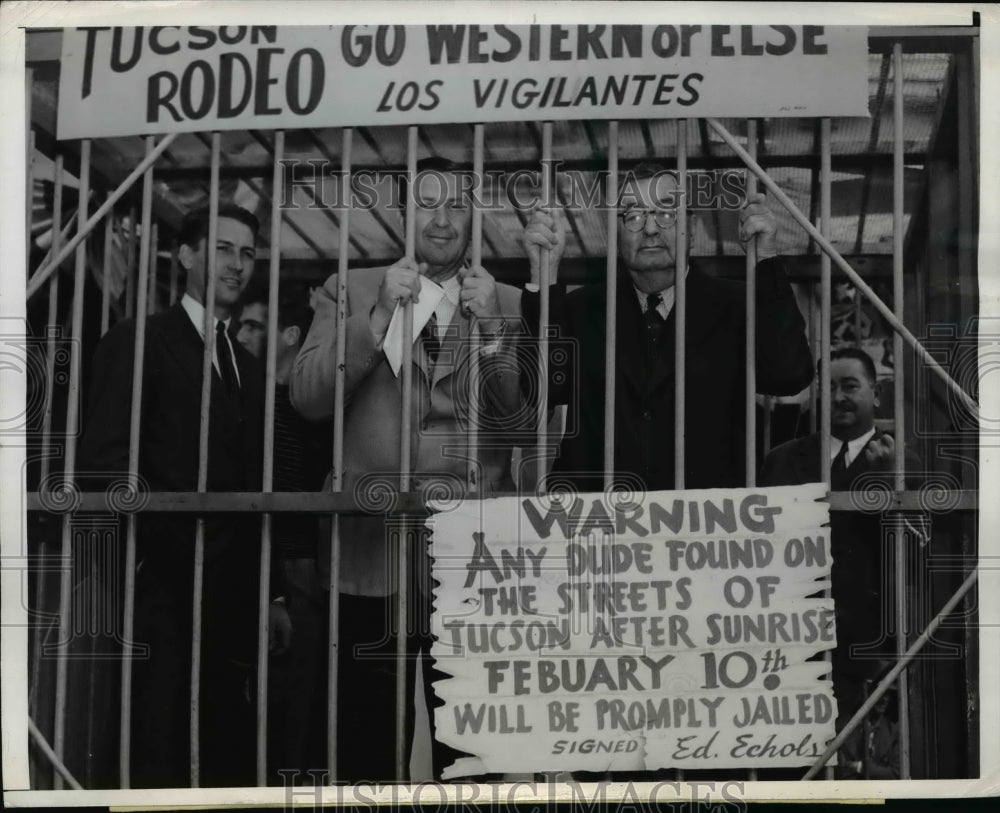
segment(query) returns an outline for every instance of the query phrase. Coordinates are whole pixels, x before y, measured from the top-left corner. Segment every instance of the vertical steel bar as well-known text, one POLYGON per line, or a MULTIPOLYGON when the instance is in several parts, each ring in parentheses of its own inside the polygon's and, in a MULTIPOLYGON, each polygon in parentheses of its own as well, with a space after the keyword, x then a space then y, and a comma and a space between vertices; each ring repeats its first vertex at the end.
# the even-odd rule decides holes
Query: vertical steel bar
MULTIPOLYGON (((272 154, 272 204, 271 208, 267 337, 266 353, 262 487, 265 492, 273 491, 275 394, 279 289, 280 282, 279 273, 281 254, 281 211, 277 203, 284 149, 285 133, 279 129, 274 135, 275 142, 272 154)), ((260 787, 267 784, 267 721, 270 581, 273 519, 269 512, 262 515, 259 572, 258 621, 258 682, 256 702, 256 760, 257 782, 260 787)))
MULTIPOLYGON (((746 439, 746 487, 753 487, 756 483, 757 455, 756 448, 756 276, 757 253, 755 237, 746 245, 746 314, 745 353, 746 375, 745 431, 746 439)), ((757 153, 757 122, 752 119, 747 119, 747 151, 756 161, 757 153)), ((748 198, 757 192, 756 177, 747 171, 746 192, 748 198)), ((768 430, 767 415, 765 415, 765 435, 768 430)))
MULTIPOLYGON (((51 434, 55 378, 55 332, 58 328, 58 303, 59 273, 50 278, 47 320, 45 390, 39 484, 44 488, 50 472, 51 434)), ((63 188, 63 156, 60 152, 55 159, 55 171, 51 253, 56 255, 62 238, 61 229, 63 188)), ((40 627, 34 633, 32 651, 32 679, 29 700, 29 713, 34 713, 41 671, 43 631, 40 627)), ((36 576, 36 600, 39 611, 44 613, 47 594, 47 576, 44 564, 48 546, 42 536, 39 541, 39 566, 36 576)))
MULTIPOLYGON (((894 109, 893 180, 893 314, 902 323, 904 311, 903 265, 904 173, 904 80, 901 42, 893 44, 894 109)), ((893 333, 894 383, 895 487, 899 491, 905 489, 905 411, 904 348, 902 336, 897 332, 893 333)), ((907 650, 906 597, 906 571, 907 561, 905 524, 901 520, 896 524, 895 575, 896 653, 901 658, 907 650)), ((909 779, 911 770, 910 757, 910 732, 908 682, 908 674, 905 670, 900 673, 898 691, 900 779, 909 779)))
POLYGON ((34 181, 34 169, 35 135, 34 131, 29 129, 28 136, 28 144, 26 170, 26 215, 25 219, 26 237, 26 248, 25 265, 26 269, 30 267, 30 254, 33 243, 32 237, 33 219, 34 181))
MULTIPOLYGON (((745 269, 746 277, 745 300, 745 364, 746 368, 745 435, 746 442, 745 479, 747 488, 755 487, 757 470, 756 421, 756 286, 757 241, 754 237, 746 245, 745 269)), ((747 119, 747 151, 756 161, 757 153, 757 122, 753 119, 747 119)), ((746 184, 746 194, 748 199, 757 192, 756 178, 748 170, 746 184)), ((769 414, 765 401, 764 422, 764 443, 765 453, 769 445, 770 435, 769 414)), ((749 769, 748 776, 749 781, 756 781, 758 777, 757 769, 749 769)))
MULTIPOLYGON (((815 349, 820 347, 820 319, 817 294, 817 283, 812 283, 808 285, 810 290, 809 309, 809 327, 810 347, 815 349)), ((815 374, 810 383, 809 433, 814 434, 818 431, 819 387, 815 374)))
MULTIPOLYGON (((480 404, 480 378, 479 361, 481 341, 477 320, 471 316, 469 368, 469 416, 467 484, 469 494, 479 492, 479 426, 480 404)), ((483 210, 475 198, 471 202, 472 207, 471 244, 471 262, 474 267, 482 265, 483 223, 483 210)), ((476 184, 474 188, 482 190, 484 186, 483 166, 484 158, 484 124, 475 124, 473 132, 473 170, 476 184)))
POLYGON ((171 250, 169 292, 169 304, 172 305, 176 303, 178 295, 179 257, 178 258, 179 247, 176 239, 172 244, 171 250))
MULTIPOLYGON (((821 469, 820 474, 825 481, 829 482, 831 459, 831 393, 830 370, 831 332, 831 260, 824 251, 820 257, 821 278, 820 327, 821 355, 820 394, 821 469)), ((821 234, 826 238, 831 232, 831 123, 829 118, 822 118, 821 123, 821 172, 820 183, 821 195, 820 210, 821 234)))
MULTIPOLYGON (((52 418, 55 378, 56 333, 58 329, 58 312, 59 274, 55 273, 50 279, 47 321, 45 397, 43 418, 41 459, 40 464, 40 482, 44 485, 49 473, 50 465, 52 418)), ((51 228, 51 251, 54 256, 58 252, 61 244, 62 215, 64 180, 64 156, 60 152, 56 157, 54 166, 55 178, 54 184, 53 213, 51 228)))
MULTIPOLYGON (((215 283, 217 272, 217 241, 219 196, 220 134, 216 131, 212 133, 209 201, 209 221, 207 238, 204 242, 207 264, 204 294, 204 342, 202 366, 202 382, 200 406, 198 492, 204 492, 207 488, 209 431, 212 373, 215 348, 215 283)), ((200 689, 202 618, 202 600, 204 576, 205 536, 205 519, 199 516, 196 522, 192 616, 191 698, 190 705, 190 766, 192 787, 200 787, 200 689)))
POLYGON ((114 247, 114 211, 110 210, 106 216, 102 263, 101 330, 101 336, 107 333, 110 326, 110 289, 112 258, 114 247))
POLYGON ((617 292, 618 276, 617 268, 618 212, 616 203, 618 198, 619 136, 619 123, 611 120, 608 124, 608 160, 607 219, 606 297, 605 378, 604 431, 604 485, 606 490, 611 487, 615 471, 616 371, 617 292))
MULTIPOLYGON (((153 168, 150 164, 144 175, 142 195, 142 247, 140 259, 132 376, 132 398, 130 412, 128 466, 130 483, 136 488, 140 448, 142 395, 144 378, 144 355, 147 311, 143 304, 149 296, 149 227, 152 217, 153 168)), ((130 787, 131 724, 132 712, 132 654, 126 650, 121 665, 121 703, 119 737, 120 784, 124 788, 130 787)), ((137 516, 134 512, 128 514, 126 526, 126 559, 124 573, 123 618, 123 636, 126 647, 130 647, 134 638, 134 621, 137 516)), ((146 155, 151 154, 155 139, 150 135, 146 140, 146 155)))
MULTIPOLYGON (((540 253, 539 283, 540 287, 539 296, 540 307, 538 353, 539 397, 537 435, 537 488, 539 493, 543 493, 548 469, 548 413, 549 343, 548 338, 550 307, 550 251, 543 248, 540 253)), ((552 147, 552 122, 546 121, 542 125, 541 166, 541 196, 544 206, 550 206, 552 202, 551 173, 552 147)))
POLYGON ((33 68, 26 68, 25 73, 25 144, 26 152, 25 157, 26 177, 25 200, 25 269, 30 268, 30 257, 32 242, 33 201, 34 197, 34 169, 35 135, 32 128, 33 68))
POLYGON ((129 225, 128 240, 126 249, 127 253, 125 287, 125 305, 124 310, 126 318, 131 318, 134 314, 134 296, 137 232, 137 218, 136 209, 133 205, 129 211, 129 225))
MULTIPOLYGON (((157 280, 159 235, 158 224, 154 222, 151 227, 151 233, 149 239, 149 274, 147 304, 147 312, 150 316, 156 312, 157 296, 157 280)), ((145 230, 147 221, 143 219, 143 227, 145 230)), ((147 236, 143 234, 144 239, 147 236)))
MULTIPOLYGON (((74 479, 75 471, 80 405, 81 351, 85 276, 86 272, 86 240, 79 242, 76 250, 71 329, 70 366, 67 406, 65 454, 65 477, 67 485, 74 479)), ((54 748, 57 755, 61 760, 64 756, 68 673, 68 649, 71 635, 70 612, 73 567, 71 515, 67 514, 63 517, 61 547, 62 565, 60 584, 60 632, 57 664, 54 748)), ((81 143, 79 192, 80 220, 84 222, 89 197, 91 141, 85 138, 81 143)), ((57 790, 61 785, 61 779, 57 777, 57 790)))
MULTIPOLYGON (((831 282, 831 259, 825 251, 820 256, 821 275, 820 326, 821 368, 820 381, 820 475, 826 483, 830 483, 831 453, 831 419, 832 415, 830 359, 831 343, 831 309, 832 305, 831 282)), ((831 119, 823 118, 820 123, 820 216, 822 236, 828 239, 831 231, 831 216, 832 211, 831 188, 832 165, 831 160, 831 119)), ((829 780, 834 778, 833 767, 825 767, 824 777, 829 780)), ((824 652, 824 661, 828 664, 832 663, 831 651, 824 652)), ((831 591, 827 590, 824 596, 829 597, 831 591)))
POLYGON ((687 196, 688 120, 679 118, 676 122, 678 189, 679 194, 677 210, 675 266, 675 304, 676 322, 675 363, 674 488, 679 490, 685 488, 685 416, 686 378, 686 274, 688 257, 687 208, 687 196))
MULTIPOLYGON (((396 695, 396 721, 395 756, 397 781, 405 781, 407 772, 406 710, 407 706, 407 678, 408 582, 408 544, 409 522, 401 526, 398 553, 396 695)), ((404 492, 410 489, 412 393, 413 305, 409 301, 404 308, 403 333, 400 453, 400 490, 404 492)), ((408 126, 407 167, 408 174, 405 233, 405 249, 407 257, 415 259, 415 202, 416 198, 418 126, 408 126)))
MULTIPOLYGON (((675 352, 674 488, 680 490, 685 488, 686 352, 686 277, 688 257, 687 203, 688 119, 677 119, 676 125, 678 192, 676 230, 675 273, 675 325, 676 331, 675 352)), ((684 770, 676 769, 676 781, 683 781, 684 770)))
MULTIPOLYGON (((342 490, 344 421, 346 334, 350 240, 351 186, 353 128, 344 128, 342 132, 341 187, 341 199, 344 207, 339 226, 336 364, 335 381, 333 435, 333 465, 332 490, 338 493, 342 490)), ((339 631, 340 531, 339 514, 332 515, 330 563, 329 654, 327 741, 328 772, 332 782, 337 779, 337 754, 339 651, 339 631)))

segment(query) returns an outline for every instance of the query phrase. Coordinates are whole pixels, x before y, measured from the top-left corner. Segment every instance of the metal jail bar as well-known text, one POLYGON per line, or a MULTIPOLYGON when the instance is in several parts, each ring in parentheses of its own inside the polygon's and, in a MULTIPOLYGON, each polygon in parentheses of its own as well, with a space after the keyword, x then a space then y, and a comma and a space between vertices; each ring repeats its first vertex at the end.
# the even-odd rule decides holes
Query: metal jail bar
MULTIPOLYGON (((209 426, 213 361, 215 346, 214 314, 215 284, 217 273, 217 251, 220 150, 220 133, 212 132, 208 234, 206 242, 207 265, 204 300, 204 339, 200 412, 198 470, 198 492, 207 491, 209 426)), ((196 522, 194 561, 190 728, 190 766, 192 787, 198 787, 200 782, 200 681, 205 538, 205 519, 199 515, 196 522)))
MULTIPOLYGON (((148 239, 149 249, 145 253, 149 269, 149 279, 147 303, 146 308, 147 314, 151 315, 156 312, 157 304, 157 284, 159 232, 158 224, 154 222, 151 226, 151 233, 148 239)), ((139 303, 143 303, 143 295, 139 292, 138 299, 139 303)), ((147 221, 144 214, 143 225, 144 231, 147 227, 147 221)), ((142 238, 146 238, 145 232, 142 238)))
MULTIPOLYGON (((138 468, 142 409, 146 324, 148 310, 144 305, 147 299, 152 299, 149 293, 149 239, 152 204, 153 168, 151 163, 144 174, 142 197, 142 229, 143 241, 138 278, 138 302, 134 346, 132 380, 132 397, 129 428, 128 470, 131 487, 138 490, 138 468)), ((121 677, 122 682, 119 739, 120 780, 123 787, 130 787, 131 726, 132 714, 132 658, 127 650, 122 660, 121 677)), ((123 613, 124 617, 123 629, 124 647, 130 647, 134 638, 135 582, 137 531, 137 514, 129 513, 126 527, 126 551, 123 613)), ((146 138, 146 154, 150 154, 154 148, 154 140, 152 136, 146 138)))
MULTIPOLYGON (((40 482, 44 483, 49 475, 51 447, 52 418, 55 378, 55 333, 58 328, 59 273, 50 278, 49 289, 46 347, 46 381, 43 420, 40 482)), ((60 153, 56 156, 53 204, 53 217, 51 227, 52 240, 51 247, 52 252, 59 252, 61 238, 64 177, 64 155, 60 153)))
POLYGON ((25 69, 25 142, 26 146, 25 163, 26 170, 25 205, 25 268, 29 267, 32 242, 32 231, 34 184, 34 168, 35 134, 31 126, 32 118, 32 108, 34 71, 31 67, 25 69))
POLYGON ((136 259, 137 253, 136 240, 138 232, 136 207, 132 206, 129 210, 128 217, 128 232, 126 248, 127 252, 124 303, 125 318, 132 318, 135 312, 135 293, 134 289, 136 272, 136 259))
POLYGON ((177 302, 178 287, 179 267, 178 255, 179 247, 176 240, 171 244, 169 287, 169 297, 168 301, 171 306, 177 302))
MULTIPOLYGON (((479 439, 478 428, 480 410, 479 387, 480 372, 479 357, 481 342, 477 321, 474 316, 469 339, 470 344, 469 365, 469 413, 467 455, 468 460, 467 475, 467 488, 470 495, 478 492, 480 476, 478 460, 479 439)), ((483 224, 481 207, 472 200, 471 244, 470 257, 473 268, 482 265, 483 224)), ((485 143, 484 125, 476 124, 473 131, 473 162, 474 188, 483 190, 483 167, 485 143)))
MULTIPOLYGON (((894 100, 893 111, 894 130, 893 138, 893 315, 902 324, 904 315, 903 262, 904 173, 903 142, 904 135, 902 51, 902 44, 898 42, 893 45, 894 100)), ((894 401, 893 406, 895 445, 895 488, 902 491, 905 487, 905 412, 903 355, 904 349, 900 332, 893 332, 894 401)), ((895 564, 896 622, 896 654, 901 659, 906 650, 906 620, 905 571, 907 557, 903 529, 901 521, 896 533, 895 564)), ((910 779, 910 731, 908 685, 908 674, 904 669, 899 676, 900 779, 910 779)))
MULTIPOLYGON (((745 480, 747 488, 756 485, 757 466, 756 443, 756 268, 757 259, 756 239, 751 239, 746 246, 746 289, 745 294, 746 310, 745 341, 746 367, 746 402, 745 419, 746 459, 745 480)), ((747 146, 749 154, 756 159, 757 152, 757 121, 747 119, 747 146)), ((748 173, 746 188, 747 198, 756 193, 756 180, 748 173)), ((768 416, 765 414, 765 427, 769 427, 768 416)))
MULTIPOLYGON (((674 395, 675 411, 674 440, 674 488, 680 490, 685 488, 686 400, 686 318, 687 308, 686 279, 688 260, 687 195, 688 119, 678 119, 676 123, 677 165, 677 179, 679 194, 677 205, 675 266, 675 302, 676 322, 674 395)), ((684 773, 683 769, 675 769, 677 781, 683 781, 684 773)))
MULTIPOLYGON (((538 392, 539 394, 536 455, 537 463, 537 493, 545 493, 545 480, 548 470, 549 447, 548 428, 549 346, 551 257, 549 249, 543 247, 540 251, 539 284, 538 376, 539 380, 538 392)), ((552 149, 552 122, 546 121, 542 125, 541 166, 541 197, 544 205, 549 206, 553 199, 551 173, 552 149)))
MULTIPOLYGON (((45 399, 44 404, 40 469, 40 488, 44 489, 48 480, 52 453, 51 448, 52 416, 55 381, 55 337, 58 326, 58 303, 59 275, 55 274, 49 284, 49 296, 46 329, 45 399)), ((62 206, 64 173, 63 168, 64 158, 61 152, 55 158, 55 170, 53 216, 51 225, 52 243, 49 251, 58 251, 63 236, 61 232, 62 206)), ((42 651, 42 635, 40 631, 35 634, 32 650, 32 685, 29 697, 29 712, 33 715, 36 711, 37 688, 41 674, 42 651)), ((47 581, 45 567, 39 567, 36 579, 36 604, 41 608, 46 607, 47 581)), ((48 545, 43 537, 39 546, 39 560, 45 562, 48 545)), ((29 175, 29 242, 30 234, 31 201, 30 188, 31 184, 29 175)))
MULTIPOLYGON (((70 487, 75 475, 76 458, 79 423, 82 363, 81 350, 83 327, 83 293, 86 270, 86 243, 81 239, 76 242, 71 331, 70 367, 66 421, 66 441, 64 471, 66 488, 70 487)), ((72 569, 63 568, 60 580, 60 622, 57 663, 54 733, 54 751, 61 760, 64 755, 66 715, 67 711, 68 651, 70 636, 70 604, 72 585, 72 569)), ((79 184, 79 202, 81 217, 85 216, 90 187, 91 140, 86 139, 81 142, 81 160, 79 184)), ((72 543, 70 517, 67 513, 62 522, 61 554, 63 563, 72 563, 72 543)), ((56 789, 61 788, 62 778, 56 777, 56 789)))
MULTIPOLYGON (((342 130, 341 197, 344 207, 340 222, 338 264, 337 328, 333 429, 332 491, 336 493, 342 490, 347 302, 347 289, 349 270, 351 190, 353 131, 350 127, 342 130)), ((338 778, 337 766, 338 745, 337 738, 338 714, 339 637, 340 601, 340 515, 334 514, 331 518, 331 539, 329 589, 330 600, 329 613, 329 649, 327 733, 327 767, 331 782, 338 778)))
MULTIPOLYGON (((407 749, 405 715, 407 699, 406 669, 409 591, 408 586, 408 564, 409 525, 405 523, 401 529, 398 552, 397 599, 396 705, 395 762, 397 780, 404 781, 407 769, 407 749)), ((404 307, 401 382, 402 386, 400 434, 400 491, 408 491, 410 487, 411 449, 412 370, 413 336, 413 303, 409 300, 404 307)), ((415 260, 416 226, 415 222, 416 196, 418 127, 410 125, 407 132, 407 185, 405 239, 405 253, 408 258, 415 260)))
POLYGON ((687 119, 678 119, 676 125, 678 190, 679 194, 677 205, 675 266, 675 301, 674 308, 676 313, 675 370, 675 386, 674 401, 675 407, 674 446, 674 489, 684 489, 685 479, 685 444, 686 350, 686 314, 687 310, 686 279, 688 257, 687 232, 687 119))
POLYGON ((618 197, 619 125, 616 120, 608 123, 607 257, 606 262, 606 307, 605 316, 607 328, 605 332, 605 407, 604 430, 604 486, 606 491, 611 487, 615 466, 615 410, 616 406, 615 379, 617 336, 616 332, 618 272, 617 267, 617 229, 618 215, 616 203, 618 197))
MULTIPOLYGON (((269 241, 270 245, 267 331, 266 351, 262 489, 266 492, 273 490, 275 396, 277 352, 277 339, 281 249, 281 210, 272 200, 269 241)), ((270 582, 272 542, 272 513, 265 513, 262 518, 259 575, 258 618, 258 684, 256 702, 256 773, 258 785, 267 785, 267 722, 270 582)), ((274 197, 281 184, 281 170, 285 144, 285 131, 276 131, 274 135, 272 187, 274 197)))
POLYGON ((105 221, 104 246, 102 259, 101 310, 101 336, 108 332, 110 320, 110 284, 113 244, 115 232, 114 223, 114 211, 110 210, 105 221))
MULTIPOLYGON (((831 457, 830 442, 832 414, 830 360, 831 338, 832 280, 830 258, 824 250, 821 254, 820 304, 819 334, 820 338, 820 419, 819 423, 820 439, 820 477, 828 482, 830 477, 831 457)), ((831 232, 832 197, 831 192, 831 122, 828 117, 820 120, 820 150, 821 154, 820 173, 820 220, 822 235, 828 240, 831 232)), ((828 649, 823 655, 825 664, 832 665, 832 653, 828 649)), ((825 779, 829 780, 834 778, 833 768, 828 766, 825 770, 825 779)), ((826 590, 823 597, 829 598, 832 591, 826 590)))
MULTIPOLYGON (((746 275, 745 306, 745 355, 746 373, 745 436, 746 440, 745 475, 745 485, 749 488, 756 484, 757 465, 756 454, 756 265, 757 259, 756 238, 749 241, 746 247, 745 270, 746 275)), ((757 122, 751 119, 747 119, 747 145, 749 153, 755 158, 757 153, 757 122)), ((747 175, 746 193, 748 198, 756 192, 756 182, 752 175, 747 175)), ((751 769, 748 773, 748 779, 753 782, 758 778, 756 769, 751 769)), ((769 414, 765 412, 765 434, 769 429, 769 414)), ((764 443, 765 453, 769 445, 767 438, 764 443)))

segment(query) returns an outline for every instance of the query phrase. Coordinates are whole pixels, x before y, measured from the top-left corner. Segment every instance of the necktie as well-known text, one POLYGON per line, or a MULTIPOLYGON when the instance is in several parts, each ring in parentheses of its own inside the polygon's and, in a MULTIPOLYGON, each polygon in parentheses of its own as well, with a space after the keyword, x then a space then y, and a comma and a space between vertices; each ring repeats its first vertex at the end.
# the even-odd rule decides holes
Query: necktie
POLYGON ((238 392, 239 386, 234 361, 228 340, 227 341, 225 324, 220 320, 216 325, 216 349, 219 362, 220 374, 228 395, 233 396, 238 392))
POLYGON ((831 487, 835 490, 842 490, 849 484, 845 483, 847 471, 847 463, 846 459, 848 446, 847 442, 842 442, 842 445, 838 453, 831 463, 831 487))
POLYGON ((436 315, 432 314, 430 318, 421 331, 421 335, 425 350, 431 362, 432 367, 436 363, 441 346, 440 340, 438 339, 436 329, 437 324, 436 315))
POLYGON ((664 318, 659 314, 658 308, 662 301, 661 294, 647 294, 646 303, 646 311, 644 315, 646 323, 653 327, 660 326, 664 323, 664 318))
POLYGON ((659 345, 664 331, 665 321, 657 309, 661 299, 659 294, 649 294, 646 299, 646 309, 642 316, 645 336, 645 367, 648 376, 656 365, 658 360, 662 355, 662 349, 659 345))

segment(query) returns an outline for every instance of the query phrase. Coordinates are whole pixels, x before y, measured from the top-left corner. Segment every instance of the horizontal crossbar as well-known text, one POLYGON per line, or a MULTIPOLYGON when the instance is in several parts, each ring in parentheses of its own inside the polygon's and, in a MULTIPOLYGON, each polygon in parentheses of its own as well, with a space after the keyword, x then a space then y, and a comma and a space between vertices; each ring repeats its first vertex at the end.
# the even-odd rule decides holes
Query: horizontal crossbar
MULTIPOLYGON (((430 512, 425 505, 427 495, 419 491, 402 492, 387 490, 359 498, 354 493, 306 492, 152 492, 118 510, 123 513, 133 511, 199 513, 234 513, 299 512, 321 514, 410 514, 425 515, 430 512)), ((918 490, 869 492, 835 492, 830 494, 830 506, 833 511, 877 512, 898 510, 907 511, 973 511, 978 509, 978 492, 974 490, 934 490, 933 494, 918 490)), ((27 510, 60 513, 68 511, 114 512, 113 499, 103 492, 86 492, 75 495, 71 501, 38 492, 29 492, 26 496, 27 510)), ((494 496, 526 496, 513 492, 494 496)))

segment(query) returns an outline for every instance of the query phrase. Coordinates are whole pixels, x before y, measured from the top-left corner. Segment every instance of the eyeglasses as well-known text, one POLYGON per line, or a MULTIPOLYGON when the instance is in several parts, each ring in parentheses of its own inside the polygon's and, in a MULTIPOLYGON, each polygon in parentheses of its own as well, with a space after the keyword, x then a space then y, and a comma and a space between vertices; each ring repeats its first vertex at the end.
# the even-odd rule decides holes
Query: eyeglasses
POLYGON ((619 215, 626 229, 632 232, 639 232, 645 228, 647 218, 651 213, 656 224, 660 229, 672 226, 677 220, 676 209, 643 209, 633 208, 619 215))

